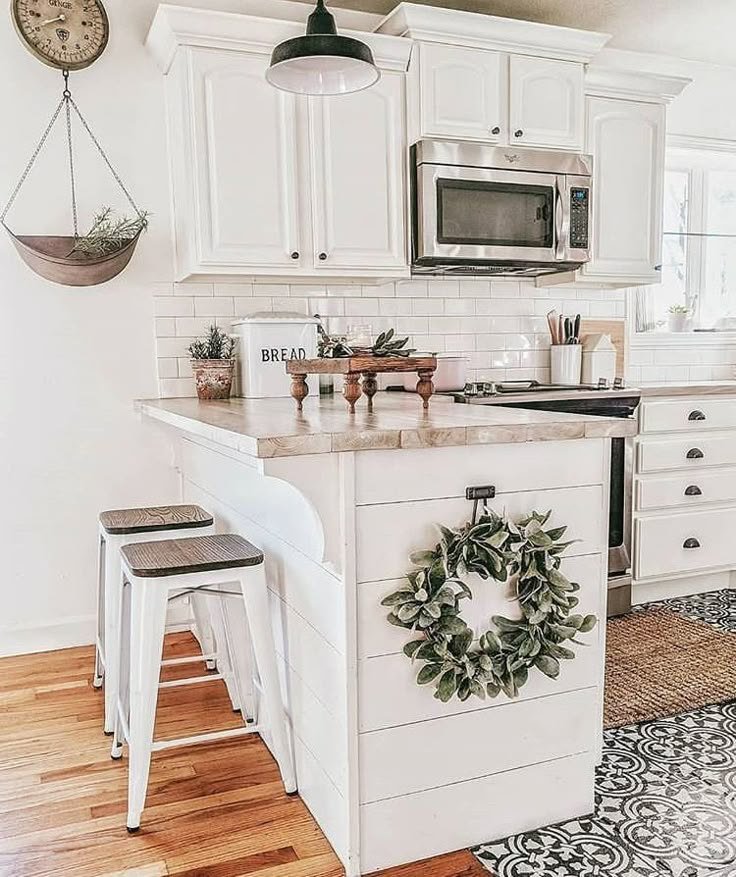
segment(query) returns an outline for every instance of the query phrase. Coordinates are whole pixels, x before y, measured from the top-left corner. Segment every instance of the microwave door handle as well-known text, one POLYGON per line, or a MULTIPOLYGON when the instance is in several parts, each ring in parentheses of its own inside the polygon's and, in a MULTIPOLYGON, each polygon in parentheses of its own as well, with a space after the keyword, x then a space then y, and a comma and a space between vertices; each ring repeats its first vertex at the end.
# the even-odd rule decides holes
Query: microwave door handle
POLYGON ((566 244, 569 233, 570 222, 569 203, 564 194, 566 187, 564 183, 561 187, 560 180, 558 176, 555 181, 555 232, 556 236, 555 253, 556 260, 564 260, 567 253, 567 248, 566 244))

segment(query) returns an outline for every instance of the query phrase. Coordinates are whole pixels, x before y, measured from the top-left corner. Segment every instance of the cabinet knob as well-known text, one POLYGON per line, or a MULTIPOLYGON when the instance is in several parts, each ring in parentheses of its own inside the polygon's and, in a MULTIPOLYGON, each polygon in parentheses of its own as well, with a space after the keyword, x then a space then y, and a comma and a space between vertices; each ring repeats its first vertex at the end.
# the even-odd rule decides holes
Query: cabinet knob
POLYGON ((522 137, 524 133, 522 129, 517 129, 514 133, 514 137, 518 138, 522 137))
POLYGON ((293 251, 291 254, 291 258, 294 260, 298 260, 300 257, 300 255, 298 251, 293 251))
POLYGON ((686 455, 687 459, 701 459, 705 456, 702 450, 696 447, 697 448, 692 448, 688 451, 686 455))
POLYGON ((491 129, 491 134, 496 135, 500 134, 500 130, 501 130, 499 126, 496 126, 491 129))
POLYGON ((685 540, 683 544, 683 549, 696 549, 701 547, 700 543, 696 538, 692 538, 692 537, 685 540))
POLYGON ((702 496, 702 490, 696 485, 690 485, 685 489, 684 494, 686 496, 702 496))
POLYGON ((327 260, 327 253, 323 252, 321 252, 318 257, 320 259, 319 260, 323 261, 327 260))
POLYGON ((706 416, 702 411, 698 410, 694 410, 689 413, 688 418, 689 421, 706 421, 706 416))

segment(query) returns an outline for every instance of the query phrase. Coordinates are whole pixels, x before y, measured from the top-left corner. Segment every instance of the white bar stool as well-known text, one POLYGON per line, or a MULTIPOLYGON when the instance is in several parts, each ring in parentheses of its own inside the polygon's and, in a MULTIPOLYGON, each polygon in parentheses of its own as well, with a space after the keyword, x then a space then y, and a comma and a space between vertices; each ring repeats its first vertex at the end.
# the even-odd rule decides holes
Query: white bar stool
MULTIPOLYGON (((118 621, 121 590, 120 550, 124 545, 153 540, 163 540, 181 536, 214 533, 214 518, 198 505, 174 505, 102 511, 99 518, 97 621, 95 667, 93 685, 96 689, 105 686, 104 732, 109 735, 113 734, 118 696, 119 675, 118 658, 120 650, 118 621)), ((226 682, 235 710, 241 707, 226 647, 226 639, 221 614, 208 615, 206 600, 195 594, 191 600, 195 635, 202 651, 202 656, 176 659, 176 663, 191 663, 205 659, 208 669, 214 669, 218 659, 215 649, 215 637, 219 655, 219 670, 226 682)))
MULTIPOLYGON (((267 733, 269 746, 278 764, 286 792, 293 795, 297 789, 286 716, 281 698, 275 648, 272 635, 268 593, 262 552, 240 536, 227 534, 129 544, 121 549, 123 591, 120 612, 120 689, 111 757, 121 758, 123 742, 129 745, 128 803, 127 830, 132 833, 138 830, 145 801, 152 753, 163 749, 236 737, 252 733, 267 733), (154 741, 153 736, 159 687, 178 683, 159 683, 167 604, 172 597, 198 590, 202 593, 238 597, 244 601, 264 710, 259 708, 259 722, 240 728, 204 733, 189 737, 154 741)), ((238 643, 238 648, 247 649, 248 643, 238 643)))

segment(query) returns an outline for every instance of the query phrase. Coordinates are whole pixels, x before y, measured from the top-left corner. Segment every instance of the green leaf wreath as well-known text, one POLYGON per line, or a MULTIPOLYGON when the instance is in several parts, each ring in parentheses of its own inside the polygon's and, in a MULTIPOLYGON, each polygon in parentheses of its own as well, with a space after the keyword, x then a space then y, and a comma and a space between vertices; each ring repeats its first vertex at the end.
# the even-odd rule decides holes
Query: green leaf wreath
POLYGON ((481 698, 498 696, 501 691, 513 699, 527 680, 530 669, 535 668, 551 678, 559 676, 561 660, 573 659, 576 653, 564 643, 580 643, 576 634, 590 632, 598 621, 594 615, 571 614, 578 602, 579 585, 568 580, 560 571, 561 556, 571 543, 562 541, 566 527, 545 529, 551 513, 534 513, 517 524, 491 511, 485 511, 479 518, 455 530, 440 526, 442 537, 434 549, 417 552, 410 557, 415 568, 406 574, 406 585, 383 599, 382 605, 390 608, 388 622, 421 635, 405 644, 403 652, 414 661, 423 662, 416 679, 419 685, 434 685, 436 699, 446 703, 455 695, 463 702, 473 695, 481 698), (474 596, 462 576, 474 573, 485 580, 514 581, 523 618, 516 620, 494 615, 491 619, 492 626, 475 641, 473 632, 461 618, 461 601, 474 596))

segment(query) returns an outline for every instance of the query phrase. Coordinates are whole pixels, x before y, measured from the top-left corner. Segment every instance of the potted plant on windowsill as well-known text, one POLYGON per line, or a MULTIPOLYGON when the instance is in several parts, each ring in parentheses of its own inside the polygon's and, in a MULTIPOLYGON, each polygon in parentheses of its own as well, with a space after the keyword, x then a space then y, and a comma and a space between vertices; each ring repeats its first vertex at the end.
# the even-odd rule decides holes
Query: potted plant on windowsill
POLYGON ((691 309, 683 305, 672 305, 668 311, 668 331, 674 333, 681 333, 686 331, 691 309))
POLYGON ((206 338, 195 340, 189 347, 198 398, 202 400, 219 400, 228 399, 231 393, 235 360, 233 354, 236 341, 215 325, 210 325, 206 338))

